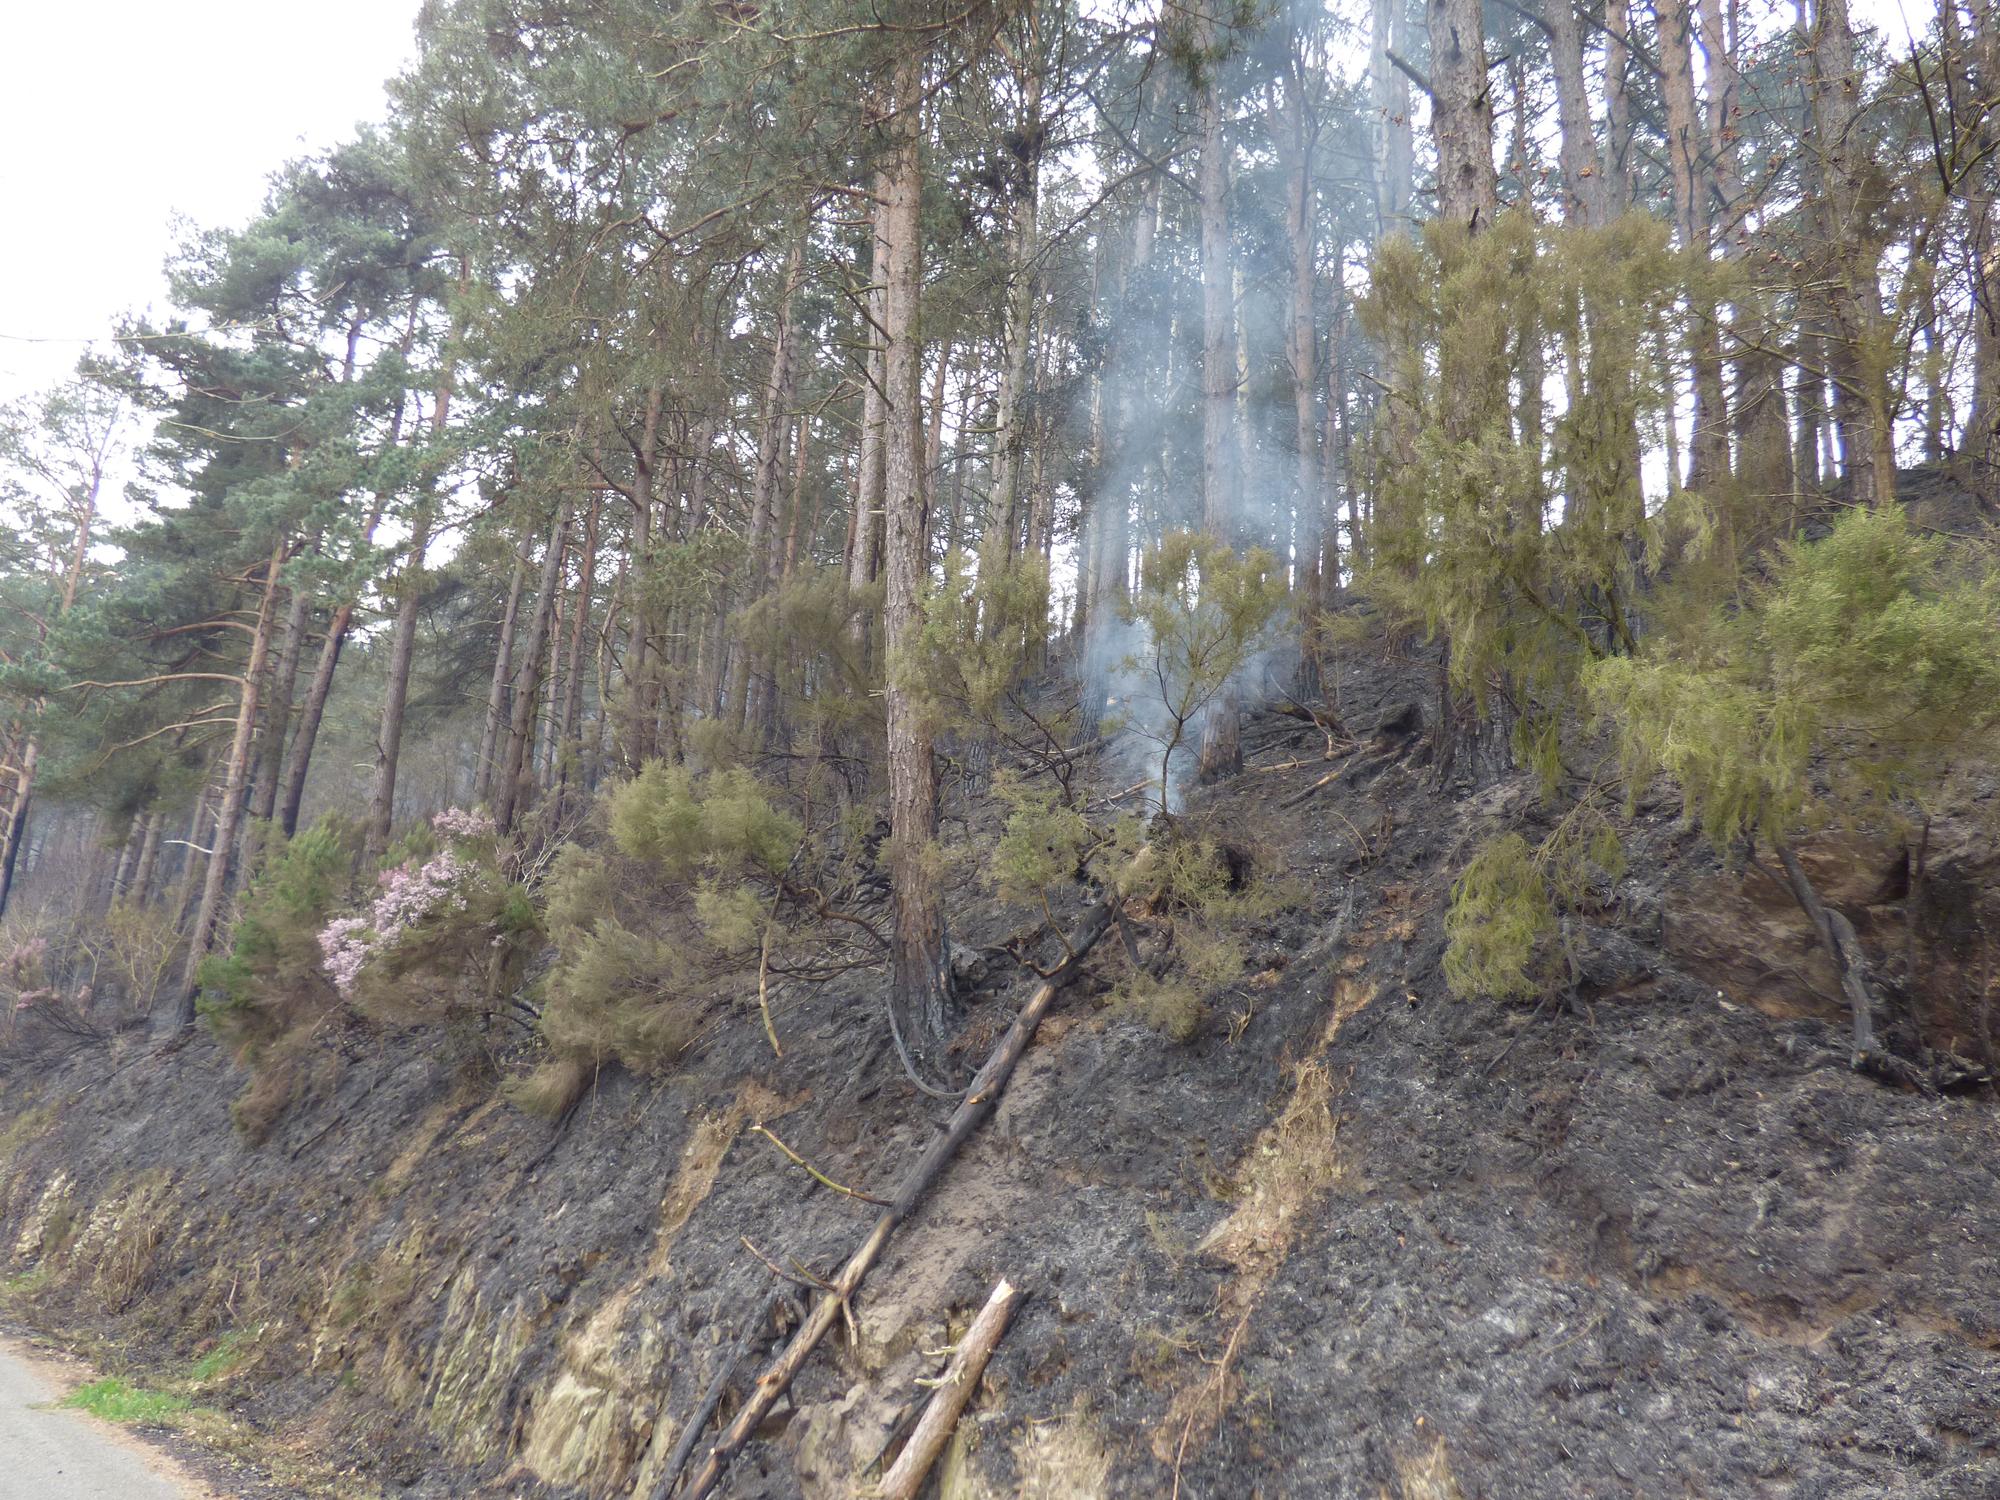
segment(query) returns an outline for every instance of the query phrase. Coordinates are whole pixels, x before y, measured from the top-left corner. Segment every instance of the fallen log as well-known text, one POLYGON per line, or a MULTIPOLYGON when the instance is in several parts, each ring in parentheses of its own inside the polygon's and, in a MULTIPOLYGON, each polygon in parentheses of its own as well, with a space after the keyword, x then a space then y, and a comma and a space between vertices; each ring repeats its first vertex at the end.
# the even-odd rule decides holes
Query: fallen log
POLYGON ((1068 956, 1039 986, 989 1056, 943 1130, 911 1167, 890 1203, 782 1353, 757 1380, 742 1410, 709 1452, 685 1490, 686 1500, 700 1500, 712 1493, 729 1466, 795 1378, 819 1342, 831 1328, 901 1222, 907 1218, 951 1158, 992 1109, 1050 1004, 1112 922, 1112 902, 1110 898, 1088 911, 1079 932, 1067 941, 1068 956))
POLYGON ((938 1387, 934 1390, 910 1438, 878 1489, 879 1500, 914 1500, 979 1383, 988 1359, 1004 1333, 1022 1294, 1004 1277, 997 1283, 983 1307, 960 1342, 938 1387))

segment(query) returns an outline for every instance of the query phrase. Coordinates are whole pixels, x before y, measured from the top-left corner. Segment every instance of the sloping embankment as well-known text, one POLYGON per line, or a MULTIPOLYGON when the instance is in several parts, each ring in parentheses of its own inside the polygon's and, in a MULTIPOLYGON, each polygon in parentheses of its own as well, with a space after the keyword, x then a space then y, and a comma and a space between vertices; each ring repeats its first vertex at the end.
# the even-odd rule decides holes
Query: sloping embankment
MULTIPOLYGON (((1233 827, 1304 894, 1251 940, 1254 975, 1185 1047, 1099 1007, 1087 983, 1062 998, 999 1108, 863 1286, 851 1339, 829 1340, 724 1488, 732 1496, 845 1496, 956 1326, 1003 1274, 1029 1293, 944 1467, 949 1496, 1156 1496, 1279 1496, 2000 1496, 2000 1127, 1988 1100, 1899 1094, 1845 1070, 1837 1012, 1789 981, 1780 1003, 1734 972, 1785 939, 1784 913, 1732 941, 1721 902, 1748 897, 1662 824, 1642 831, 1634 871, 1579 939, 1580 1006, 1538 1014, 1447 999, 1438 970, 1443 872, 1470 826, 1526 815, 1518 786, 1460 805, 1432 798, 1408 747, 1390 747, 1294 810, 1278 806, 1321 768, 1249 776, 1222 794, 1233 827)), ((849 1251, 875 1210, 816 1185, 748 1127, 762 1121, 840 1182, 888 1188, 945 1111, 903 1085, 865 994, 828 990, 785 1017, 782 1062, 747 1018, 665 1085, 608 1077, 562 1130, 514 1114, 444 1041, 358 1030, 325 1040, 308 1098, 254 1151, 232 1134, 227 1105, 242 1081, 205 1040, 165 1056, 94 1054, 0 1088, 0 1316, 100 1343, 155 1381, 187 1381, 198 1354, 229 1350, 198 1396, 338 1470, 341 1495, 642 1495, 774 1278, 753 1252, 824 1273, 849 1251)), ((1017 983, 973 1020, 989 1036, 1026 989, 1017 983)))

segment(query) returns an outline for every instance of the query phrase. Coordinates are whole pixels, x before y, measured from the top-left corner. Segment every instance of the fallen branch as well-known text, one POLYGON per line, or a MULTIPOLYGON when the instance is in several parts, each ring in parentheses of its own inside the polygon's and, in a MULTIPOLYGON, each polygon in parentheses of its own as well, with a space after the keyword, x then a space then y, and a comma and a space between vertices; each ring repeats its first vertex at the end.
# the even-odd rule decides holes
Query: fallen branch
POLYGON ((811 1162, 788 1146, 764 1125, 759 1124, 751 1127, 753 1132, 764 1136, 795 1164, 807 1172, 816 1182, 840 1194, 878 1206, 887 1206, 889 1201, 841 1184, 814 1167, 811 1162))
POLYGON ((1279 810, 1286 810, 1300 805, 1309 800, 1322 789, 1337 780, 1344 773, 1336 771, 1326 774, 1302 791, 1284 799, 1278 805, 1279 810))
POLYGON ((783 1299, 781 1292, 774 1290, 766 1298, 718 1369, 702 1399, 685 1424, 659 1481, 652 1490, 652 1500, 665 1500, 687 1465, 700 1435, 720 1404, 737 1366, 748 1353, 760 1332, 766 1329, 772 1316, 783 1299))
POLYGON ((909 1170, 895 1196, 783 1352, 759 1378, 742 1410, 710 1451, 685 1492, 688 1500, 700 1500, 713 1492, 729 1466, 835 1322, 901 1222, 907 1218, 951 1158, 992 1109, 1051 1002, 1113 920, 1110 898, 1087 912, 1080 932, 1068 941, 1073 955, 1039 986, 989 1056, 945 1127, 909 1170))
POLYGON ((914 1500, 978 1385, 987 1361, 1004 1333, 1022 1294, 1002 1277, 959 1344, 941 1382, 933 1392, 912 1435, 879 1487, 880 1500, 914 1500))

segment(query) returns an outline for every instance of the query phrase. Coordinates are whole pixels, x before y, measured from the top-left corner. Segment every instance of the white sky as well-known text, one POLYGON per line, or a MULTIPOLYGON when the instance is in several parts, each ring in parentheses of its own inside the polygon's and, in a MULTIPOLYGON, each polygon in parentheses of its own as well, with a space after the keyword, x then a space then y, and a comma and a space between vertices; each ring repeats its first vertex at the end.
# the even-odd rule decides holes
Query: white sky
POLYGON ((164 300, 161 266, 173 238, 169 220, 178 213, 205 227, 243 223, 257 210, 270 173, 292 157, 333 144, 386 110, 381 84, 410 59, 418 0, 46 0, 7 6, 5 46, 0 48, 0 200, 7 224, 0 236, 0 400, 63 379, 90 338, 103 339, 122 312, 164 300))

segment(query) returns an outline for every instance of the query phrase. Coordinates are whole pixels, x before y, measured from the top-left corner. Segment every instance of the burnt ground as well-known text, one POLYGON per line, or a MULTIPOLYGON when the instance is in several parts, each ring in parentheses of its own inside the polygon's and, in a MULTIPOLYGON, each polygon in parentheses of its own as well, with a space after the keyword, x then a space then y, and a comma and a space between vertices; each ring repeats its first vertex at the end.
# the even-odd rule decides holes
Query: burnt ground
MULTIPOLYGON (((1029 1292, 941 1474, 943 1495, 1267 1497, 2000 1496, 2000 1131, 1990 1097, 1897 1091, 1848 1071, 1841 1020, 1798 920, 1650 805, 1627 831, 1630 872, 1575 924, 1572 996, 1538 1008, 1449 998, 1440 972, 1447 887, 1474 836, 1540 818, 1525 780, 1438 791, 1420 737, 1393 728, 1329 765, 1316 730, 1272 716, 1251 725, 1252 769, 1198 804, 1297 899, 1247 935, 1252 971, 1184 1046, 1110 1007, 1089 977, 1062 996, 999 1108, 863 1285, 851 1338, 829 1339, 724 1488, 735 1497, 845 1496, 960 1320, 1004 1274, 1029 1292)), ((325 1040, 310 1095, 254 1150, 232 1132, 227 1105, 244 1081, 205 1039, 156 1057, 136 1043, 0 1089, 0 1313, 229 1414, 283 1489, 357 1496, 644 1496, 688 1414, 774 1280, 749 1249, 826 1274, 866 1231, 876 1210, 818 1186, 746 1127, 761 1121, 843 1183, 886 1193, 947 1110, 904 1083, 865 985, 788 1001, 775 1061, 751 1011, 719 1028, 681 1076, 659 1083, 609 1075, 560 1129, 512 1112, 462 1040, 360 1029, 325 1040), (192 1384, 191 1362, 220 1348, 228 1368, 192 1384)), ((1889 931, 1899 912, 1877 877, 1895 851, 1821 850, 1854 878, 1834 894, 1868 935, 1889 931)), ((1419 675, 1358 662, 1339 687, 1348 724, 1395 723, 1419 675)), ((992 1036, 1033 982, 995 965, 970 1033, 992 1036)), ((996 942, 1010 919, 968 899, 961 937, 996 942)))

